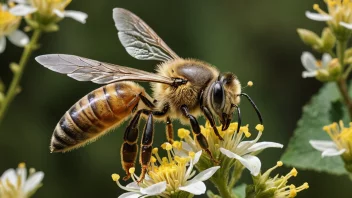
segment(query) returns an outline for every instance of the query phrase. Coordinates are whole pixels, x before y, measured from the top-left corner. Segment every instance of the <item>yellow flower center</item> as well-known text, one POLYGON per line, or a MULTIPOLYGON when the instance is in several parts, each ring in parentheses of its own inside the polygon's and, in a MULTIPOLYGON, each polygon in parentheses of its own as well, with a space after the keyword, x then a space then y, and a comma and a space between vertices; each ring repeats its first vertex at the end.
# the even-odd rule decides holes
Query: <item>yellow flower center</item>
POLYGON ((62 11, 65 9, 72 0, 30 0, 31 5, 38 9, 38 12, 42 15, 49 17, 53 16, 54 14, 53 10, 54 11, 56 9, 62 11))
POLYGON ((350 123, 350 125, 347 129, 344 125, 342 121, 340 121, 338 125, 336 122, 329 125, 323 127, 323 130, 327 132, 331 139, 332 139, 339 149, 346 149, 345 155, 346 154, 351 154, 352 150, 352 123, 350 123))
POLYGON ((20 20, 21 18, 11 14, 9 11, 4 9, 2 4, 0 4, 0 36, 8 35, 12 33, 13 31, 17 29, 20 23, 20 20))

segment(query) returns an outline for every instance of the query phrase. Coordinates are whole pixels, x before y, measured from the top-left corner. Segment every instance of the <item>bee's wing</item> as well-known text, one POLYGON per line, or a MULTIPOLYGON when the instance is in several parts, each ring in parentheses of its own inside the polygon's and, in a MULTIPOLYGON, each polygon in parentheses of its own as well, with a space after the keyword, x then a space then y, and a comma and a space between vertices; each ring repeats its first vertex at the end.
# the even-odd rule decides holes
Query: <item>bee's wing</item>
POLYGON ((118 33, 119 38, 122 44, 125 48, 128 53, 133 57, 140 60, 153 60, 166 61, 179 58, 179 56, 169 48, 161 38, 141 19, 137 16, 129 11, 121 8, 115 8, 113 11, 113 18, 115 22, 115 25, 119 32, 118 33))
POLYGON ((106 84, 119 81, 136 81, 157 82, 167 84, 173 84, 173 79, 163 76, 137 69, 115 65, 72 55, 58 54, 50 54, 36 57, 36 61, 45 67, 49 69, 59 73, 66 74, 70 77, 75 79, 79 81, 91 81, 98 84, 106 84))

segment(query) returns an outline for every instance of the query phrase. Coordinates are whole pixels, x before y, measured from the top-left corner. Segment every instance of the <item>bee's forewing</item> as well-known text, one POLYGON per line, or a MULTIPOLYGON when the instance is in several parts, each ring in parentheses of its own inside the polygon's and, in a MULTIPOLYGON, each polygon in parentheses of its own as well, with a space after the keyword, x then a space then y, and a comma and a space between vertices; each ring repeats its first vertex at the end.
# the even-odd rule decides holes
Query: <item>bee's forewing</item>
POLYGON ((115 25, 119 32, 118 33, 119 38, 122 44, 125 48, 128 53, 133 57, 140 60, 151 60, 166 61, 179 58, 179 56, 169 48, 163 40, 147 25, 144 21, 134 14, 127 10, 120 8, 115 8, 113 11, 113 18, 115 22, 115 25))
POLYGON ((58 54, 50 54, 36 57, 36 61, 51 70, 59 73, 66 74, 70 77, 75 79, 79 81, 91 81, 98 84, 106 84, 114 82, 123 81, 137 81, 156 82, 168 84, 172 84, 174 82, 171 78, 140 70, 132 68, 115 65, 72 55, 58 54))

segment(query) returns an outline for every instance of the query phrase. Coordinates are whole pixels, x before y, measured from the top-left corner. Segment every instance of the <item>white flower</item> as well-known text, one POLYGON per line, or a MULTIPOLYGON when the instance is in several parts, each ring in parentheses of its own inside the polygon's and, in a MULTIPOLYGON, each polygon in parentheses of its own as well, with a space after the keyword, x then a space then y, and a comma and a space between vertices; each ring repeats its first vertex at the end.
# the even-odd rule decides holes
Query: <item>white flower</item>
POLYGON ((314 77, 320 72, 324 74, 329 75, 328 68, 329 63, 331 62, 332 58, 328 53, 324 53, 321 61, 317 61, 313 55, 309 52, 303 52, 303 54, 301 56, 301 61, 306 70, 302 72, 302 77, 305 78, 310 77, 314 77))
POLYGON ((352 158, 352 124, 351 122, 349 127, 345 127, 342 121, 340 121, 339 124, 335 122, 329 125, 323 127, 323 130, 328 133, 332 141, 322 140, 310 140, 309 142, 313 148, 317 150, 322 152, 322 157, 338 156, 342 156, 346 161, 350 161, 352 158))
POLYGON ((323 21, 328 23, 331 27, 335 29, 341 26, 348 29, 352 29, 352 15, 350 14, 352 11, 352 7, 351 0, 327 0, 329 1, 325 1, 327 5, 328 9, 328 12, 326 12, 321 9, 320 8, 318 4, 314 4, 313 9, 319 13, 316 13, 308 11, 305 12, 306 17, 312 20, 319 21, 323 21))
MULTIPOLYGON (((218 137, 215 134, 211 126, 207 123, 205 127, 201 127, 202 134, 205 136, 208 142, 210 152, 215 156, 221 157, 219 151, 226 156, 233 159, 237 160, 245 167, 255 176, 259 174, 261 166, 261 162, 259 158, 254 155, 256 155, 263 150, 267 148, 282 148, 284 145, 278 143, 272 142, 261 142, 257 143, 261 136, 264 129, 263 125, 257 125, 256 129, 259 131, 257 136, 254 140, 248 141, 243 141, 244 137, 250 137, 251 133, 249 132, 248 125, 240 128, 239 133, 236 133, 237 129, 237 123, 231 123, 229 127, 226 131, 221 131, 221 127, 218 127, 218 131, 224 140, 220 141, 218 137)), ((182 142, 182 146, 183 150, 188 151, 196 151, 201 149, 196 143, 189 135, 189 131, 181 128, 178 132, 179 137, 185 140, 185 142, 182 142)))
POLYGON ((86 23, 86 20, 88 16, 86 13, 80 11, 66 10, 65 9, 67 5, 72 1, 70 0, 17 0, 11 0, 17 3, 17 5, 11 8, 10 11, 12 13, 19 16, 25 16, 33 13, 36 12, 44 16, 49 17, 55 16, 60 18, 64 18, 66 17, 71 18, 81 23, 86 23))
POLYGON ((29 173, 29 177, 27 179, 27 170, 24 163, 21 163, 16 170, 14 169, 9 169, 5 171, 2 175, 0 179, 0 197, 5 198, 10 197, 27 198, 31 196, 37 189, 41 187, 41 181, 42 181, 44 177, 44 173, 40 171, 36 173, 34 169, 30 169, 29 173))
POLYGON ((314 148, 317 150, 322 152, 322 157, 338 156, 342 154, 347 150, 345 149, 339 149, 336 144, 332 141, 314 140, 310 140, 309 142, 313 148, 314 148))
POLYGON ((10 13, 7 6, 1 6, 1 3, 0 6, 0 54, 5 51, 6 45, 6 37, 8 38, 10 42, 19 47, 23 47, 27 44, 28 44, 29 40, 28 36, 23 32, 19 30, 18 29, 19 26, 21 21, 21 17, 10 13))
POLYGON ((212 167, 203 171, 196 175, 196 173, 193 169, 195 164, 199 161, 202 151, 195 153, 191 152, 189 157, 184 157, 176 156, 172 149, 172 147, 169 143, 165 143, 168 154, 168 157, 160 158, 157 149, 152 150, 155 157, 152 157, 151 166, 146 177, 142 182, 138 184, 139 177, 134 174, 135 169, 131 167, 130 172, 134 181, 126 186, 122 186, 119 182, 120 175, 114 174, 112 175, 113 179, 119 187, 129 192, 120 195, 119 198, 124 198, 145 197, 158 195, 162 197, 170 197, 173 193, 177 193, 183 191, 196 195, 204 194, 206 190, 206 187, 203 181, 208 179, 221 167, 219 166, 212 167))

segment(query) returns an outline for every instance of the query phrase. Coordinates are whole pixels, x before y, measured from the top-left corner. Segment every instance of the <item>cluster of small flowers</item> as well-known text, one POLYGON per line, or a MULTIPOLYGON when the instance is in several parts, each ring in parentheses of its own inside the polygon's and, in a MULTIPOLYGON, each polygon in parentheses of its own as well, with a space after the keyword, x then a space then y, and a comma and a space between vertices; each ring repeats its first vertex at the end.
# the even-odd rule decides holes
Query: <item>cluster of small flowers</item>
MULTIPOLYGON (((256 155, 265 148, 282 148, 283 145, 273 142, 258 142, 264 129, 264 125, 257 125, 258 135, 254 140, 247 141, 243 139, 251 136, 247 125, 240 128, 240 130, 237 134, 237 123, 232 123, 226 131, 222 131, 220 126, 218 129, 224 140, 220 141, 209 124, 207 122, 205 126, 201 126, 201 131, 208 141, 210 151, 215 159, 219 160, 218 164, 215 164, 206 152, 202 154, 202 149, 193 138, 189 130, 183 129, 178 129, 178 136, 182 141, 174 141, 172 144, 168 143, 161 144, 161 148, 166 151, 168 157, 161 157, 157 148, 153 149, 151 160, 146 177, 142 182, 138 182, 140 178, 135 173, 135 168, 131 168, 130 172, 132 176, 133 182, 124 187, 120 182, 119 174, 113 174, 112 178, 120 188, 129 192, 119 195, 120 198, 131 197, 146 197, 150 196, 169 197, 195 195, 199 195, 206 192, 206 188, 204 181, 210 179, 216 187, 218 185, 212 177, 220 177, 220 180, 227 180, 229 175, 229 170, 238 171, 234 174, 241 174, 243 168, 237 168, 240 166, 247 168, 253 176, 253 193, 257 195, 268 192, 273 193, 274 197, 293 197, 299 192, 309 187, 307 183, 297 188, 292 185, 287 185, 288 178, 298 175, 292 172, 285 176, 270 178, 269 175, 275 168, 282 165, 282 163, 267 171, 261 175, 261 161, 256 155), (196 174, 194 168, 201 172, 196 174)), ((231 192, 234 184, 226 184, 229 191, 231 192)))
POLYGON ((86 23, 87 14, 79 11, 70 11, 65 9, 72 0, 9 0, 8 4, 4 4, 0 3, 0 53, 4 52, 6 45, 6 36, 10 42, 19 47, 23 47, 29 43, 29 37, 22 31, 18 29, 20 26, 22 17, 25 17, 27 22, 29 26, 35 26, 35 28, 39 28, 39 23, 32 19, 40 20, 44 21, 44 17, 48 23, 57 22, 65 17, 69 17, 74 19, 82 23, 86 23))
POLYGON ((42 185, 41 183, 44 177, 44 173, 40 171, 36 172, 34 168, 30 168, 28 178, 27 175, 27 169, 25 163, 20 163, 17 169, 9 169, 4 172, 0 178, 0 198, 28 198, 32 196, 42 185))

